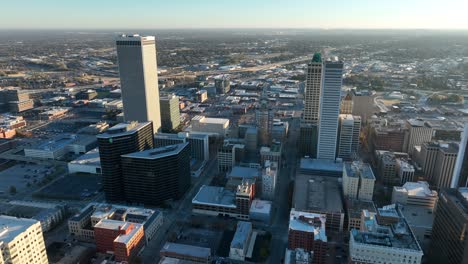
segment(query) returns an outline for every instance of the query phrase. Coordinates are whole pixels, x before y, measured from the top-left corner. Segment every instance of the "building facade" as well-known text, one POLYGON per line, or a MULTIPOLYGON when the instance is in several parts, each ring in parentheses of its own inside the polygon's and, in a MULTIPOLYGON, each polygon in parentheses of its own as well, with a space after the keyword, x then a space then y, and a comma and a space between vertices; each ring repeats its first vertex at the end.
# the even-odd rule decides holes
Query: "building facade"
POLYGON ((174 94, 171 94, 160 98, 161 128, 163 132, 168 132, 177 129, 181 122, 180 118, 179 105, 179 97, 174 94))
POLYGON ((156 132, 160 130, 161 124, 161 120, 158 83, 156 52, 156 45, 154 36, 123 35, 116 38, 117 53, 124 114, 125 121, 134 121, 143 122, 152 121, 153 131, 156 132))

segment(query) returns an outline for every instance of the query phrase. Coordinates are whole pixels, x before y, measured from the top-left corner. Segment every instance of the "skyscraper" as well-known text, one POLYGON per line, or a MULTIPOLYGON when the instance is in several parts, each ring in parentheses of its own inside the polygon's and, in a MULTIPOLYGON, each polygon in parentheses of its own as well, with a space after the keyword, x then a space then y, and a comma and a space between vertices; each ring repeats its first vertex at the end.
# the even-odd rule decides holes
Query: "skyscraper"
POLYGON ((262 100, 260 104, 260 108, 256 111, 256 121, 259 132, 259 144, 262 146, 266 146, 270 145, 271 139, 271 132, 273 124, 273 118, 274 114, 268 106, 268 102, 266 100, 262 100))
POLYGON ((180 124, 179 100, 179 97, 174 94, 170 94, 170 95, 160 98, 161 116, 161 128, 164 132, 168 132, 176 129, 180 124))
POLYGON ((336 156, 337 135, 338 129, 338 118, 340 111, 340 99, 342 83, 343 65, 343 61, 338 61, 336 57, 334 60, 328 60, 323 63, 323 70, 322 87, 320 96, 319 131, 318 135, 317 158, 322 159, 334 160, 336 156))
POLYGON ((130 123, 123 123, 113 126, 104 133, 97 135, 98 140, 100 159, 102 171, 102 179, 103 189, 105 193, 106 200, 111 201, 125 201, 124 187, 123 182, 121 160, 121 155, 149 149, 154 147, 153 130, 152 122, 137 123, 139 122, 134 122, 130 123))
POLYGON ((432 230, 430 255, 428 259, 430 263, 445 263, 449 264, 468 263, 468 238, 467 234, 468 220, 468 188, 461 188, 457 189, 443 189, 440 194, 440 197, 438 201, 432 230))
POLYGON ((137 35, 122 35, 116 39, 117 52, 123 104, 124 112, 124 117, 126 121, 136 121, 140 122, 153 121, 153 132, 159 131, 161 124, 158 83, 156 53, 155 36, 149 36, 144 37, 137 35))
POLYGON ((361 119, 359 116, 355 116, 347 114, 341 114, 339 117, 339 135, 338 150, 337 157, 343 159, 348 160, 352 158, 352 154, 358 151, 359 144, 359 140, 361 124, 361 119))
POLYGON ((348 91, 346 95, 341 101, 340 113, 343 114, 353 114, 353 97, 351 93, 351 91, 348 91))
POLYGON ((191 177, 190 170, 190 153, 189 142, 173 145, 122 155, 122 167, 124 188, 127 202, 138 203, 142 203, 146 205, 157 205, 162 203, 167 200, 181 198, 190 186, 191 177))
POLYGON ((322 83, 322 69, 323 67, 321 55, 320 53, 315 53, 311 61, 308 65, 304 95, 304 108, 300 128, 299 150, 301 155, 311 156, 311 157, 315 158, 317 154, 318 128, 319 120, 320 102, 320 98, 322 83))
POLYGON ((464 130, 462 136, 461 142, 460 143, 459 150, 455 166, 454 173, 451 184, 451 188, 463 187, 467 187, 468 169, 468 149, 467 145, 468 141, 468 124, 465 124, 464 130))

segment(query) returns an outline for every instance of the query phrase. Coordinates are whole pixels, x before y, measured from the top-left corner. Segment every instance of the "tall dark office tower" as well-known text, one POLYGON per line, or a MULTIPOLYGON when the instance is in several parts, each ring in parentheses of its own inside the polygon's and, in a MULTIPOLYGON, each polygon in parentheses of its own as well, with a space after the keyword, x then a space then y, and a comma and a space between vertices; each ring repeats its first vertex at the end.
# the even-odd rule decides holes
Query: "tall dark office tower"
POLYGON ((181 123, 180 119, 179 104, 179 97, 174 94, 169 94, 169 95, 161 97, 160 96, 161 119, 161 130, 164 132, 169 132, 175 130, 181 123))
POLYGON ((157 205, 162 203, 167 200, 181 198, 190 186, 191 179, 190 168, 190 153, 189 142, 173 145, 122 155, 122 164, 124 188, 126 196, 127 202, 138 203, 142 203, 146 205, 157 205))
POLYGON ((451 184, 451 188, 464 187, 468 187, 468 145, 467 147, 468 141, 468 124, 466 124, 464 129, 459 147, 459 150, 456 162, 451 184))
POLYGON ((121 155, 154 148, 153 129, 152 122, 145 122, 141 123, 135 122, 130 123, 123 123, 113 126, 104 133, 97 135, 98 140, 100 159, 102 171, 102 181, 105 194, 106 200, 111 201, 125 201, 121 164, 121 155))
POLYGON ((438 202, 433 225, 432 231, 430 255, 428 259, 430 263, 438 264, 440 263, 455 264, 468 263, 468 188, 461 188, 457 189, 446 189, 441 191, 438 202))

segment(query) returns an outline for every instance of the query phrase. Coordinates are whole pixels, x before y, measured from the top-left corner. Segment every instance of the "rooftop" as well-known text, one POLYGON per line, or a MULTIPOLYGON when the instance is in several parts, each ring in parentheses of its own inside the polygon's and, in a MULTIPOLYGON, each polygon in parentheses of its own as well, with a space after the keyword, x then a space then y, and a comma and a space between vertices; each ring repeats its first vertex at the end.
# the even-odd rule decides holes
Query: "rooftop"
POLYGON ((211 205, 227 207, 236 208, 235 199, 235 194, 234 192, 223 187, 211 186, 203 185, 195 196, 192 200, 192 203, 199 204, 211 205))
POLYGON ((367 179, 374 179, 375 181, 375 177, 373 172, 369 164, 368 163, 358 162, 354 161, 356 162, 345 162, 344 165, 345 170, 348 177, 361 177, 367 179))
POLYGON ((128 154, 122 155, 122 157, 131 158, 138 158, 153 159, 157 159, 174 155, 176 155, 182 151, 188 144, 190 143, 186 142, 184 143, 171 145, 152 149, 136 152, 128 154))
POLYGON ((407 182, 401 187, 394 187, 394 190, 400 192, 407 192, 408 196, 429 197, 437 197, 437 191, 430 190, 428 182, 423 181, 420 181, 416 182, 407 182))
POLYGON ((131 122, 129 123, 120 123, 110 128, 103 133, 98 135, 97 137, 100 138, 108 138, 124 136, 133 134, 147 125, 151 123, 152 122, 131 122))
POLYGON ((121 234, 113 241, 116 242, 125 244, 129 243, 129 242, 134 236, 136 234, 141 230, 143 229, 143 225, 141 224, 135 223, 131 223, 132 227, 133 226, 129 232, 125 234, 121 234))
POLYGON ((21 218, 8 216, 0 215, 0 242, 8 243, 15 239, 19 235, 38 222, 37 220, 21 218))
POLYGON ((231 243, 231 248, 235 248, 242 249, 247 245, 244 244, 248 241, 252 231, 252 223, 243 221, 239 221, 237 224, 236 232, 235 233, 233 239, 231 243))
POLYGON ((323 211, 332 212, 344 212, 341 196, 341 185, 336 178, 316 176, 302 174, 298 174, 296 177, 293 200, 294 206, 297 210, 311 210, 325 212, 323 211))
POLYGON ((236 166, 234 166, 228 176, 228 177, 233 178, 258 178, 260 173, 258 169, 246 167, 236 166))
POLYGON ((410 226, 414 226, 432 228, 433 222, 435 216, 433 213, 433 209, 431 208, 426 208, 418 206, 410 206, 404 205, 406 206, 401 206, 399 207, 401 212, 410 226))
POLYGON ((132 223, 121 221, 109 219, 103 219, 97 223, 94 227, 95 228, 99 228, 111 230, 119 230, 123 229, 124 230, 128 228, 132 223))
POLYGON ((340 176, 343 170, 343 164, 342 162, 327 160, 318 159, 302 158, 300 162, 300 169, 303 171, 327 171, 331 172, 340 173, 340 176))
POLYGON ((252 213, 257 213, 270 214, 272 206, 272 202, 270 201, 255 199, 253 199, 251 204, 250 211, 252 213))
POLYGON ((183 244, 166 242, 160 252, 162 253, 167 252, 173 252, 183 256, 191 256, 199 258, 210 258, 211 256, 211 250, 208 248, 201 247, 183 244))
POLYGON ((353 199, 346 199, 346 204, 348 215, 351 218, 360 218, 363 210, 366 210, 371 213, 376 213, 377 211, 373 202, 371 201, 364 201, 353 199))
POLYGON ((95 148, 80 156, 74 160, 69 163, 74 164, 78 164, 93 165, 100 166, 100 162, 99 149, 97 148, 95 148))
POLYGON ((305 212, 297 211, 293 208, 290 213, 289 228, 291 230, 301 231, 306 232, 310 232, 314 233, 314 240, 320 240, 327 243, 327 236, 326 238, 325 228, 326 216, 322 214, 311 213, 305 212))
POLYGON ((224 125, 229 123, 229 119, 219 118, 213 118, 202 116, 196 116, 192 118, 192 121, 198 121, 201 123, 205 123, 220 124, 224 125))

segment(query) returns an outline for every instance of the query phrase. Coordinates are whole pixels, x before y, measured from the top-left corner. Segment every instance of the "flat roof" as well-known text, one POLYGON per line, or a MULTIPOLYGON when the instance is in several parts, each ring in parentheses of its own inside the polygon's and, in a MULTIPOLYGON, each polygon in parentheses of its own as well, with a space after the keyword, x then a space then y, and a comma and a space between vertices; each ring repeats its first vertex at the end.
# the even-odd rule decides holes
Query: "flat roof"
POLYGON ((271 213, 272 203, 271 201, 262 200, 258 199, 254 199, 251 204, 250 211, 252 213, 256 213, 269 214, 271 213))
POLYGON ((96 148, 94 149, 93 149, 80 156, 74 160, 69 163, 71 164, 90 165, 100 166, 100 159, 99 150, 100 149, 96 148))
POLYGON ((100 228, 113 230, 126 229, 127 229, 130 224, 133 224, 128 222, 115 220, 109 219, 103 219, 97 223, 94 227, 95 228, 100 228))
POLYGON ((260 173, 258 169, 246 167, 238 166, 234 166, 228 176, 228 177, 239 178, 255 178, 259 177, 260 173))
POLYGON ((165 146, 142 151, 132 153, 123 155, 120 157, 133 158, 156 159, 157 159, 174 155, 176 155, 182 151, 188 144, 190 143, 187 142, 183 143, 165 146))
POLYGON ((151 123, 152 122, 132 122, 128 123, 123 122, 125 123, 120 123, 107 129, 105 132, 97 135, 98 138, 109 138, 122 136, 129 135, 133 134, 147 125, 151 123))
POLYGON ((229 119, 221 118, 214 118, 202 116, 199 115, 192 118, 192 120, 195 120, 200 122, 201 123, 205 123, 220 124, 225 125, 223 124, 229 123, 229 119))
POLYGON ((407 205, 403 206, 399 206, 400 210, 404 216, 409 225, 412 226, 423 227, 432 229, 433 221, 435 216, 432 208, 426 208, 418 206, 410 206, 407 205))
POLYGON ((289 229, 292 230, 307 232, 311 232, 314 233, 314 240, 320 240, 324 242, 327 242, 326 230, 325 226, 326 220, 326 216, 322 214, 311 213, 299 211, 297 211, 293 208, 290 213, 289 225, 289 229))
POLYGON ((377 213, 376 206, 375 208, 374 202, 370 201, 363 201, 355 199, 348 199, 344 202, 346 202, 347 211, 348 213, 348 217, 353 218, 360 218, 363 210, 367 210, 369 212, 373 213, 377 213))
POLYGON ((252 223, 243 221, 238 221, 236 231, 232 240, 231 243, 230 247, 233 248, 243 249, 251 234, 252 230, 252 223))
POLYGON ((136 233, 143 229, 143 225, 138 223, 130 223, 130 225, 133 225, 133 229, 129 232, 126 234, 121 234, 113 241, 116 242, 126 244, 128 244, 130 240, 134 237, 136 233))
POLYGON ((34 224, 39 223, 37 220, 29 219, 14 217, 10 216, 0 215, 0 241, 3 242, 8 243, 15 239, 19 235, 24 232, 34 224))
POLYGON ((160 252, 162 253, 167 252, 171 252, 176 253, 180 255, 186 256, 190 256, 198 258, 210 258, 211 256, 211 249, 207 248, 189 245, 183 244, 166 242, 160 252))
POLYGON ((436 198, 437 196, 437 191, 431 190, 430 190, 428 182, 424 181, 420 181, 416 182, 407 182, 401 187, 394 186, 394 190, 400 192, 407 192, 408 196, 427 197, 432 197, 436 198))
POLYGON ((318 159, 302 158, 300 162, 300 169, 303 170, 324 171, 342 172, 343 170, 343 164, 342 162, 329 160, 318 159))
POLYGON ((343 213, 344 211, 341 196, 341 185, 336 178, 317 176, 302 174, 297 174, 295 182, 294 195, 293 199, 296 210, 307 211, 314 210, 318 211, 335 212, 343 213))
POLYGON ((371 167, 368 163, 358 162, 345 162, 344 165, 345 170, 348 177, 361 177, 367 179, 374 179, 375 181, 375 177, 371 167))
POLYGON ((236 208, 235 199, 235 193, 232 191, 221 187, 204 185, 200 187, 198 192, 192 200, 192 203, 219 206, 234 208, 236 208))

